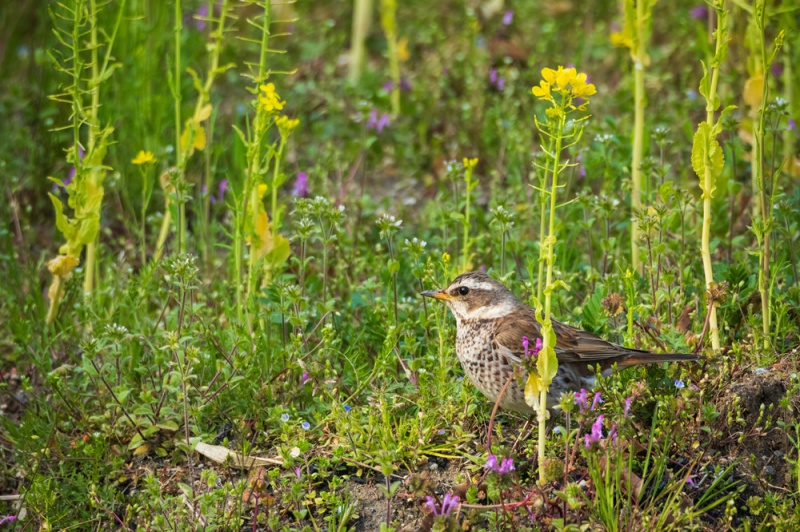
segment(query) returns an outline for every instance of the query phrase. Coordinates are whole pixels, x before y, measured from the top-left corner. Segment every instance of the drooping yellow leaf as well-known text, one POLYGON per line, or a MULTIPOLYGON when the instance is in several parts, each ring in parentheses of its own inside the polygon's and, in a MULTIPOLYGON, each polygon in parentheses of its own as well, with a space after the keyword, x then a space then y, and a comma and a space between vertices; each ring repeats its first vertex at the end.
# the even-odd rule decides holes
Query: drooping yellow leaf
POLYGON ((556 336, 552 325, 552 321, 546 319, 541 328, 541 332, 543 341, 543 346, 538 356, 537 363, 537 371, 542 380, 541 385, 547 390, 550 384, 557 373, 558 369, 558 360, 555 352, 556 336))
POLYGON ((535 373, 529 373, 524 390, 525 402, 537 412, 539 408, 539 398, 540 392, 543 388, 541 380, 535 373))
POLYGON ((212 109, 211 103, 207 104, 198 111, 195 117, 195 121, 199 123, 208 119, 211 115, 212 109))
POLYGON ((756 108, 760 106, 763 95, 764 83, 764 75, 757 75, 748 79, 745 83, 743 93, 744 102, 751 107, 756 108))

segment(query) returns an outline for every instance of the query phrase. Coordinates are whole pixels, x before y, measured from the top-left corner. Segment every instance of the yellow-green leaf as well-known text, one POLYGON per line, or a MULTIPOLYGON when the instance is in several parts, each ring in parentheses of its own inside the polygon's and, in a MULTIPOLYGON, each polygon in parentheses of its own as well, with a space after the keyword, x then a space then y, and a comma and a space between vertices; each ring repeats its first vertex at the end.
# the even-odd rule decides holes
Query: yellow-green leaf
POLYGON ((703 197, 713 194, 715 188, 714 183, 714 179, 721 173, 724 166, 724 156, 720 145, 712 133, 712 127, 706 122, 702 122, 698 127, 694 137, 691 157, 693 169, 700 179, 700 186, 703 191, 703 197), (710 187, 706 187, 705 178, 705 173, 707 169, 710 173, 711 179, 710 187))
POLYGON ((529 373, 524 390, 525 402, 537 412, 539 408, 539 399, 540 391, 544 388, 538 375, 534 373, 529 373))
POLYGON ((543 341, 543 346, 538 356, 537 363, 537 370, 545 389, 548 389, 550 384, 558 371, 558 361, 555 351, 556 337, 551 320, 546 319, 541 328, 541 332, 543 341))

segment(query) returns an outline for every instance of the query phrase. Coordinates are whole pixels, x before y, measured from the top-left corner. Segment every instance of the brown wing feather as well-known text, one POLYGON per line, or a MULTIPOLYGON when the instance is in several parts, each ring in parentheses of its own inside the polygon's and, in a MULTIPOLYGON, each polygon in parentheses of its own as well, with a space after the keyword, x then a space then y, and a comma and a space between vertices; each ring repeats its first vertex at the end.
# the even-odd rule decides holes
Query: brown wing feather
MULTIPOLYGON (((633 365, 669 361, 701 360, 702 356, 683 354, 655 354, 648 351, 627 348, 614 344, 586 331, 552 320, 556 339, 555 351, 559 362, 582 362, 586 364, 599 364, 602 370, 606 370, 616 363, 622 368, 633 365)), ((540 325, 536 319, 534 310, 526 306, 518 308, 514 314, 499 319, 495 331, 495 340, 501 345, 509 349, 515 357, 520 358, 524 355, 521 337, 527 337, 531 346, 540 336, 540 325)))

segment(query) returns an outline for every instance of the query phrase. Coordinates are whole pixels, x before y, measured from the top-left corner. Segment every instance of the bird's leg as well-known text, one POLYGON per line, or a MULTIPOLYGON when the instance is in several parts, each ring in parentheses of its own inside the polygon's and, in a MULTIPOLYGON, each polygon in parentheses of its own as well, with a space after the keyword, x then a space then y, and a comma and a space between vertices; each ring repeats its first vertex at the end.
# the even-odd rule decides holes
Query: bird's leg
POLYGON ((491 455, 491 439, 494 421, 496 413, 498 409, 503 396, 511 382, 514 377, 513 371, 506 381, 502 389, 496 400, 491 414, 487 431, 487 450, 491 455))

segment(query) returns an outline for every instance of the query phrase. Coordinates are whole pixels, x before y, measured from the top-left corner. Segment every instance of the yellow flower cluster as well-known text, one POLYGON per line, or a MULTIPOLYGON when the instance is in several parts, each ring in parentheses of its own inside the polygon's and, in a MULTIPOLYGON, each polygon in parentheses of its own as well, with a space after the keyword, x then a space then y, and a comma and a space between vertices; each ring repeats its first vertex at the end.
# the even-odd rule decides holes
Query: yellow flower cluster
POLYGON ((476 158, 468 159, 470 158, 463 158, 463 164, 466 170, 474 169, 477 165, 480 159, 476 158))
MULTIPOLYGON (((575 68, 566 68, 559 66, 557 71, 546 67, 542 71, 542 80, 539 85, 532 88, 533 95, 542 100, 553 101, 552 91, 559 92, 570 99, 580 97, 588 102, 588 98, 596 93, 596 87, 592 84, 587 82, 587 74, 583 73, 578 73, 575 68)), ((585 108, 583 104, 580 108, 585 108)))
POLYGON ((262 91, 259 95, 259 103, 265 110, 269 112, 282 110, 285 104, 280 98, 276 91, 273 83, 265 83, 258 88, 262 91))
POLYGON ((300 123, 299 119, 291 119, 284 115, 278 117, 275 121, 276 124, 282 137, 287 137, 300 123))

